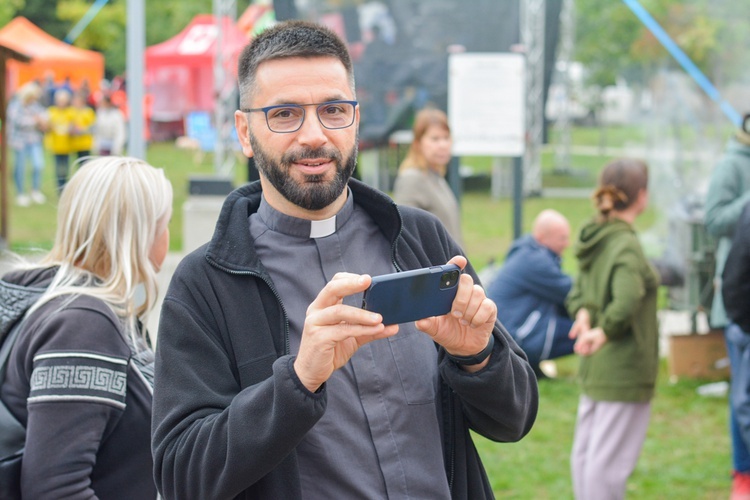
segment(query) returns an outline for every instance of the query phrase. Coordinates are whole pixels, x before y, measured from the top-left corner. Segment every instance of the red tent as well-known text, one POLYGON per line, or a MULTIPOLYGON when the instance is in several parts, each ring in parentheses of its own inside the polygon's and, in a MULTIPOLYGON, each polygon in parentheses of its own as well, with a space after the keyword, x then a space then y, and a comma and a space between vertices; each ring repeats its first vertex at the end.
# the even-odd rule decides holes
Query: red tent
MULTIPOLYGON (((152 97, 152 122, 172 122, 181 121, 188 112, 199 110, 214 111, 214 71, 213 67, 218 33, 218 27, 212 15, 202 14, 197 16, 178 34, 165 42, 146 48, 146 77, 147 91, 152 97)), ((242 49, 249 41, 248 37, 237 28, 230 18, 223 18, 221 25, 222 44, 226 67, 234 80, 236 77, 237 58, 242 49)))

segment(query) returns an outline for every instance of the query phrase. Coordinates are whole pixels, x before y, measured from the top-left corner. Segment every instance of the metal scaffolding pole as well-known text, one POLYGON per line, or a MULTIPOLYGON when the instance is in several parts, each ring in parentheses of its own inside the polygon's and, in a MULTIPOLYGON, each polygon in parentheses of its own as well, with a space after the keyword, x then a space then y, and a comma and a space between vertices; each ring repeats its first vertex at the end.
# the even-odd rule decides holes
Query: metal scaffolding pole
POLYGON ((126 48, 127 98, 130 118, 128 122, 128 156, 146 160, 146 149, 144 137, 145 119, 143 104, 144 91, 145 41, 145 0, 128 0, 126 8, 127 21, 126 26, 126 48))
POLYGON ((571 168, 570 153, 572 141, 571 134, 570 104, 572 93, 571 67, 573 60, 575 33, 575 0, 563 0, 561 14, 560 33, 560 43, 557 58, 560 79, 559 83, 562 91, 559 113, 555 126, 557 141, 555 151, 555 171, 561 173, 569 173, 571 168))
POLYGON ((524 190, 526 194, 540 194, 542 185, 541 164, 541 159, 540 155, 543 137, 544 109, 544 70, 545 20, 546 0, 520 0, 521 40, 526 56, 526 120, 527 144, 523 160, 524 184, 524 190))
POLYGON ((237 86, 231 75, 230 68, 227 67, 227 52, 224 34, 227 30, 228 25, 235 25, 237 18, 237 9, 236 0, 213 0, 213 14, 217 29, 213 69, 214 75, 214 125, 216 132, 214 152, 214 162, 215 174, 223 176, 231 176, 235 163, 235 157, 232 153, 234 118, 234 111, 237 107, 237 86))

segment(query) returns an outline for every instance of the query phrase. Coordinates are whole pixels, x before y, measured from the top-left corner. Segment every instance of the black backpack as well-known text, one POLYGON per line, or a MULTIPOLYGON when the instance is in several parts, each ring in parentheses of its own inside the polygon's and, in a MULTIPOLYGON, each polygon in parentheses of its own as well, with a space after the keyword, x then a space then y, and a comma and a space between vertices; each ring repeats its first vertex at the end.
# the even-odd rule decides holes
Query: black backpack
MULTIPOLYGON (((21 499, 20 487, 21 465, 25 443, 26 429, 13 415, 0 398, 0 499, 21 499)), ((22 320, 28 309, 32 306, 45 290, 41 288, 33 288, 20 286, 0 280, 0 387, 4 381, 8 358, 22 325, 22 320)))

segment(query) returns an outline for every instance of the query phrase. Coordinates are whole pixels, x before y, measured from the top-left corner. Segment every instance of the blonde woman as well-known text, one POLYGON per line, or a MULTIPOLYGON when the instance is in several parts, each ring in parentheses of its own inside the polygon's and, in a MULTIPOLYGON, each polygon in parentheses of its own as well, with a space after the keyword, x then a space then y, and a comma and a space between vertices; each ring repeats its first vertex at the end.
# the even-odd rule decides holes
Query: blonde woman
POLYGON ((393 197, 397 203, 422 209, 432 213, 439 218, 450 234, 458 243, 462 244, 460 217, 460 208, 456 197, 445 179, 448 164, 451 160, 452 138, 447 116, 443 111, 433 108, 424 108, 416 114, 413 129, 413 139, 408 152, 400 167, 394 186, 393 197))
POLYGON ((576 318, 569 336, 576 339, 574 351, 581 356, 579 375, 581 388, 571 461, 574 493, 576 500, 621 499, 625 496, 627 479, 635 468, 646 435, 658 369, 658 330, 656 312, 659 277, 645 256, 633 225, 636 218, 644 212, 648 203, 648 168, 644 162, 632 159, 618 159, 607 165, 600 175, 599 186, 594 195, 597 216, 581 229, 576 249, 580 272, 567 299, 568 312, 576 318))
POLYGON ((0 396, 16 419, 27 429, 20 484, 23 498, 156 498, 157 494, 153 479, 150 445, 153 357, 143 326, 157 296, 156 277, 168 250, 172 189, 163 172, 135 158, 103 157, 84 163, 65 186, 59 202, 57 235, 51 252, 38 263, 15 270, 4 276, 4 282, 20 290, 29 287, 47 289, 28 312, 10 355, 4 383, 0 387, 0 396))

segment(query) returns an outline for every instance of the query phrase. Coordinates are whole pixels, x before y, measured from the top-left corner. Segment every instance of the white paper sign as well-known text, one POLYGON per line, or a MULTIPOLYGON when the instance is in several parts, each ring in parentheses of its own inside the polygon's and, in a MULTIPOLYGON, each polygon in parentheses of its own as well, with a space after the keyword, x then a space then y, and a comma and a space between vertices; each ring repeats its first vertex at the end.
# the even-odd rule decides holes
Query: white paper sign
POLYGON ((509 53, 459 53, 449 55, 449 76, 448 111, 453 141, 453 154, 457 156, 522 156, 525 148, 525 63, 523 54, 509 53))

